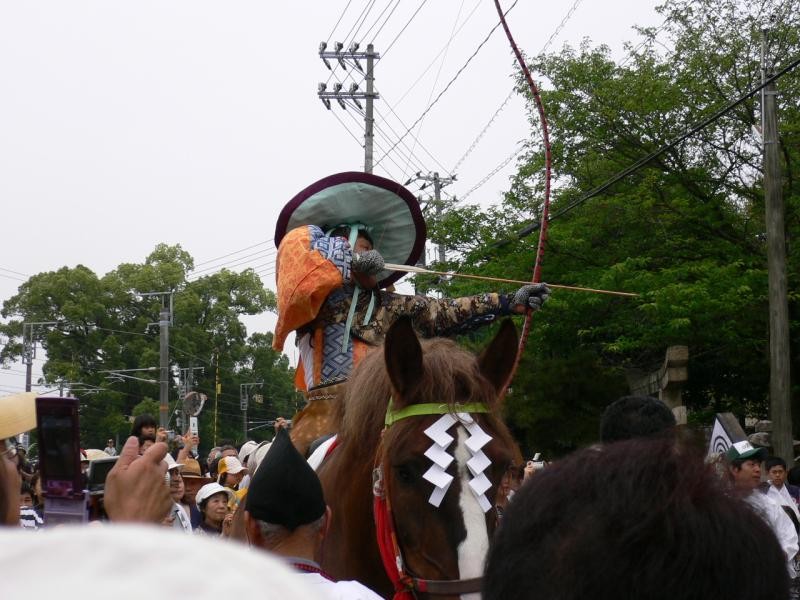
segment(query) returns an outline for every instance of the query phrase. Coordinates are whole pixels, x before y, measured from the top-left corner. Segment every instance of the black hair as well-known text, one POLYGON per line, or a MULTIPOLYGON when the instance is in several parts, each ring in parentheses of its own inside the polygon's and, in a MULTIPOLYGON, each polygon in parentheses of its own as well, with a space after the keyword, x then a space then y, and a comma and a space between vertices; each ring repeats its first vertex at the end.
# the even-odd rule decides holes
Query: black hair
MULTIPOLYGON (((330 236, 333 237, 343 237, 349 240, 350 232, 350 226, 340 226, 331 231, 330 236)), ((367 230, 363 228, 358 228, 358 237, 362 237, 367 240, 370 244, 374 246, 374 242, 371 236, 367 230)))
POLYGON ((608 443, 640 437, 648 437, 656 435, 667 435, 674 431, 676 423, 675 417, 670 408, 660 400, 647 396, 624 396, 610 404, 605 410, 602 417, 600 427, 600 438, 603 443, 608 443))
POLYGON ((784 459, 780 457, 776 456, 769 456, 765 461, 765 470, 768 471, 772 468, 776 466, 781 466, 785 470, 787 469, 787 465, 784 459))
POLYGON ((785 557, 772 530, 748 505, 728 492, 725 485, 703 461, 702 455, 677 444, 672 438, 630 440, 581 451, 548 467, 526 482, 509 503, 488 554, 483 582, 483 600, 568 600, 638 598, 653 600, 691 600, 717 597, 731 600, 789 598, 789 581, 785 557))
POLYGON ((787 480, 789 484, 797 486, 800 485, 800 465, 798 465, 789 470, 787 480))
POLYGON ((142 428, 147 427, 152 427, 157 428, 157 423, 155 419, 152 415, 148 414, 142 414, 135 417, 132 427, 131 434, 133 436, 140 437, 142 428))
POLYGON ((29 482, 23 481, 22 481, 21 485, 20 494, 29 494, 33 498, 36 496, 32 487, 29 482))

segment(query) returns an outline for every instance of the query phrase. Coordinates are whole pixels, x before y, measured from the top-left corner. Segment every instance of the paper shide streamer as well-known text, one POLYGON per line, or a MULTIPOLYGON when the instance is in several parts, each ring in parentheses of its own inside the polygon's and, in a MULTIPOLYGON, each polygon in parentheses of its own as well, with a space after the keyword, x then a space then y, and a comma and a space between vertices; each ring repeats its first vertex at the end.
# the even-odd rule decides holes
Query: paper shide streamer
POLYGON ((485 513, 493 507, 485 495, 492 485, 484 471, 490 466, 491 462, 482 449, 492 439, 468 413, 446 413, 423 432, 434 442, 424 455, 434 463, 422 477, 434 485, 434 490, 429 498, 429 503, 438 508, 452 483, 453 476, 445 472, 455 458, 447 449, 455 439, 447 432, 455 423, 460 422, 470 436, 465 443, 471 457, 466 463, 472 477, 469 482, 470 488, 485 513))

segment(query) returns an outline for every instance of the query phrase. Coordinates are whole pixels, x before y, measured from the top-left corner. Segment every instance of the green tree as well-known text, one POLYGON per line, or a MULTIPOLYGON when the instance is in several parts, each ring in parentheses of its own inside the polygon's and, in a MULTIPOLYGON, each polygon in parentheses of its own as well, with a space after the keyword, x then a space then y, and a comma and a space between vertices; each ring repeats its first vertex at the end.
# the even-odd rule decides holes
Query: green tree
MULTIPOLYGON (((84 266, 37 274, 21 285, 17 294, 3 302, 2 316, 9 321, 0 326, 0 332, 8 341, 0 351, 0 360, 6 362, 20 358, 22 351, 22 322, 55 321, 55 326, 36 329, 38 340, 48 356, 43 368, 45 385, 66 382, 66 387, 81 397, 82 444, 103 447, 108 436, 126 435, 130 428, 129 417, 143 411, 158 415, 158 404, 151 399, 158 394, 159 328, 152 325, 158 318, 162 298, 141 295, 153 291, 173 293, 175 319, 170 331, 170 366, 173 373, 178 366, 206 367, 195 387, 213 399, 217 364, 224 391, 222 401, 236 404, 236 409, 219 410, 218 436, 242 441, 241 423, 238 419, 238 385, 252 377, 252 358, 262 344, 256 333, 253 349, 240 317, 275 309, 275 298, 251 269, 238 274, 225 269, 197 279, 186 277, 193 266, 193 258, 180 247, 161 244, 141 263, 124 263, 101 278, 84 266), (83 395, 80 390, 93 391, 83 395)), ((281 391, 292 384, 293 370, 278 357, 273 368, 261 376, 279 381, 281 391)), ((200 417, 204 446, 210 447, 213 437, 213 412, 206 408, 200 417)), ((179 405, 176 377, 170 379, 170 427, 176 429, 175 410, 179 405)))
MULTIPOLYGON (((543 97, 551 127, 554 178, 553 215, 544 264, 545 281, 641 293, 637 300, 556 291, 546 309, 536 316, 534 330, 507 405, 509 421, 528 444, 559 453, 593 440, 602 406, 626 390, 623 377, 627 369, 650 369, 662 362, 666 345, 685 344, 690 348, 690 377, 684 399, 693 410, 732 410, 767 416, 767 288, 759 146, 751 131, 759 122, 757 97, 749 99, 691 139, 675 147, 597 197, 571 208, 574 201, 635 161, 668 143, 692 124, 722 108, 759 81, 760 26, 770 24, 771 54, 781 64, 800 56, 800 14, 775 1, 669 0, 661 8, 668 45, 656 41, 657 30, 642 30, 643 41, 619 65, 611 59, 608 48, 589 44, 534 58, 531 70, 547 79, 543 97)), ((544 158, 538 135, 538 117, 531 103, 532 138, 501 205, 485 212, 472 205, 455 210, 434 225, 436 235, 461 253, 445 267, 516 279, 528 279, 535 251, 535 236, 498 243, 497 231, 520 231, 541 211, 544 158)), ((786 177, 787 226, 790 242, 798 228, 798 193, 791 174, 797 172, 800 84, 796 75, 780 79, 780 129, 786 177)), ((789 270, 794 351, 798 349, 796 247, 790 243, 789 270)), ((420 281, 422 289, 437 288, 452 296, 479 290, 473 283, 420 281)))

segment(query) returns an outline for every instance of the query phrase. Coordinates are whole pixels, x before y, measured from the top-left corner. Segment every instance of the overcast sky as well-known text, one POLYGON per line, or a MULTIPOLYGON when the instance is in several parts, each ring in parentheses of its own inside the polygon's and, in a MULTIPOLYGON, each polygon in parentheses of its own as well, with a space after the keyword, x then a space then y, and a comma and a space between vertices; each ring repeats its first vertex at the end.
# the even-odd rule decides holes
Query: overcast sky
MULTIPOLYGON (((286 201, 311 182, 338 171, 363 169, 363 120, 352 110, 326 109, 317 97, 317 84, 331 75, 317 55, 320 41, 372 43, 384 57, 376 64, 376 163, 457 73, 498 20, 491 0, 346 0, 308 2, 139 0, 127 1, 39 0, 35 2, 0 1, 0 191, 4 221, 0 279, 0 301, 11 297, 27 275, 82 264, 102 275, 123 262, 141 262, 157 243, 181 244, 200 263, 258 244, 255 248, 198 268, 248 259, 234 268, 257 267, 267 286, 274 289, 272 241, 276 217, 286 201)), ((450 173, 512 89, 512 55, 500 27, 421 123, 376 168, 374 172, 403 182, 416 171, 450 173)), ((608 45, 616 58, 622 55, 625 42, 639 43, 633 25, 656 26, 662 22, 654 0, 549 0, 520 0, 507 17, 521 50, 532 56, 540 51, 568 13, 574 9, 548 50, 587 39, 608 45)), ((474 150, 460 164, 448 193, 464 196, 513 153, 529 130, 523 103, 516 95, 505 106, 474 150)), ((468 196, 468 202, 495 203, 507 187, 514 160, 468 196)), ((0 394, 24 389, 24 368, 18 364, 0 372, 0 394)), ((247 319, 250 330, 271 329, 270 317, 247 319)), ((337 68, 328 86, 347 75, 337 68)))

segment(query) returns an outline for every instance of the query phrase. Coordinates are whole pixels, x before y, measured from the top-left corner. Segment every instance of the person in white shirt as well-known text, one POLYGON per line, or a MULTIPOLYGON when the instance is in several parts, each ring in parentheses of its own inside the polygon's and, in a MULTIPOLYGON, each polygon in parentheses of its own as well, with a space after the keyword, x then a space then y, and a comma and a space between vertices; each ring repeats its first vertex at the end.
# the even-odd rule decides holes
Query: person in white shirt
POLYGON ((321 484, 316 474, 292 444, 286 429, 280 427, 268 453, 259 465, 250 483, 245 506, 245 526, 249 543, 281 557, 295 570, 304 574, 303 580, 326 597, 339 600, 377 600, 381 597, 357 581, 336 581, 324 572, 316 561, 322 546, 331 512, 324 500, 321 484))
POLYGON ((768 486, 766 490, 767 495, 783 507, 794 524, 796 529, 800 532, 800 510, 797 505, 800 500, 800 488, 787 483, 787 473, 786 463, 782 458, 773 456, 766 459, 764 463, 764 467, 767 472, 768 482, 768 486))
POLYGON ((762 448, 755 448, 747 441, 742 441, 734 444, 729 448, 725 455, 728 462, 728 470, 735 492, 757 512, 770 526, 775 534, 786 557, 788 571, 790 578, 794 579, 798 576, 795 567, 795 558, 800 548, 798 544, 798 535, 793 523, 778 503, 769 496, 758 491, 761 481, 761 462, 766 456, 766 450, 762 448))

